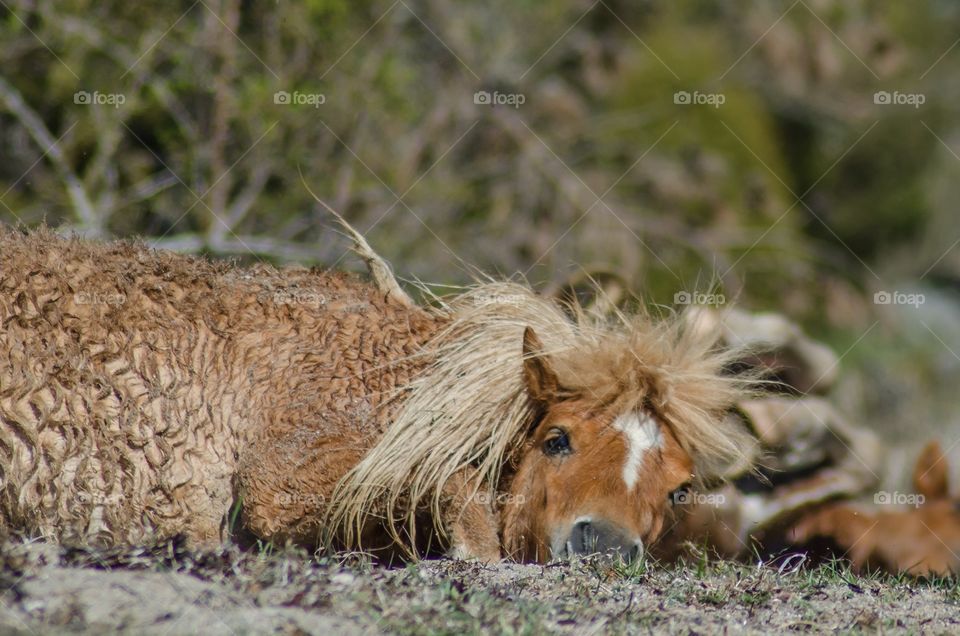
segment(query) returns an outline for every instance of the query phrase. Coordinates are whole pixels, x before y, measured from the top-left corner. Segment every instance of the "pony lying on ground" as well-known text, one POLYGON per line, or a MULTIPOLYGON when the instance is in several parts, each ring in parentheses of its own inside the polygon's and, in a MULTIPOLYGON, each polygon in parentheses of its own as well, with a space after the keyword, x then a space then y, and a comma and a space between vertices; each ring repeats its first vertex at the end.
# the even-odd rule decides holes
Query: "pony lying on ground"
POLYGON ((744 382, 722 373, 735 354, 718 353, 715 336, 678 319, 658 324, 642 317, 606 321, 564 308, 519 284, 486 283, 431 306, 418 306, 405 295, 361 237, 353 235, 374 276, 373 284, 341 273, 259 266, 247 269, 148 249, 137 242, 98 243, 61 239, 45 229, 25 234, 0 230, 0 531, 70 543, 130 544, 183 535, 195 543, 216 543, 241 530, 259 539, 372 550, 401 550, 409 557, 442 550, 460 557, 542 561, 568 554, 613 550, 629 558, 641 554, 660 533, 675 490, 742 456, 750 437, 723 416, 742 396, 744 382))
POLYGON ((937 441, 927 443, 914 466, 912 494, 878 490, 883 481, 889 486, 900 482, 890 448, 868 424, 846 416, 827 399, 838 377, 839 358, 827 347, 808 338, 798 327, 777 314, 751 314, 735 308, 721 314, 705 309, 705 323, 723 322, 725 342, 743 344, 751 355, 738 363, 771 379, 730 415, 741 420, 757 439, 756 456, 749 473, 739 467, 709 493, 687 493, 675 508, 671 525, 650 552, 657 560, 700 559, 705 552, 724 558, 761 559, 789 568, 805 561, 798 556, 803 553, 813 562, 839 557, 850 561, 853 569, 862 572, 882 570, 919 576, 959 574, 960 566, 960 499, 948 487, 948 462, 937 441))
POLYGON ((886 510, 881 507, 890 503, 882 498, 894 499, 888 492, 876 496, 872 506, 849 502, 837 502, 817 508, 802 517, 790 530, 790 540, 799 545, 811 545, 826 541, 832 550, 850 559, 854 568, 859 571, 884 570, 922 576, 959 574, 960 568, 960 502, 949 492, 948 463, 938 442, 932 440, 924 447, 916 462, 913 475, 914 492, 908 497, 912 505, 886 510))

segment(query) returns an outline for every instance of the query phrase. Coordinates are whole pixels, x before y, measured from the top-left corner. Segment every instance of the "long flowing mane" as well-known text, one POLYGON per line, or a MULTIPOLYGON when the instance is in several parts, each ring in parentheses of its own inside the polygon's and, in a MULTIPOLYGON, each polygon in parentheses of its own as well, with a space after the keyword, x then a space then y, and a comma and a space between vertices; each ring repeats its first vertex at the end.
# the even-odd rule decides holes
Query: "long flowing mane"
POLYGON ((657 322, 644 315, 603 318, 540 296, 526 286, 507 282, 482 283, 442 303, 437 310, 451 321, 431 343, 429 368, 394 398, 403 400, 397 415, 380 440, 340 482, 330 507, 327 528, 336 528, 344 544, 358 546, 363 527, 374 516, 381 517, 397 543, 412 551, 415 517, 427 502, 438 520, 442 486, 462 468, 476 468, 491 490, 497 490, 503 468, 521 447, 537 413, 526 392, 522 371, 522 333, 529 326, 539 335, 565 391, 617 408, 651 408, 670 427, 680 443, 694 458, 700 475, 735 461, 743 461, 752 444, 749 434, 724 416, 728 409, 744 395, 745 383, 722 372, 738 353, 717 350, 718 331, 681 316, 657 322), (406 528, 404 540, 396 530, 400 521, 406 528))

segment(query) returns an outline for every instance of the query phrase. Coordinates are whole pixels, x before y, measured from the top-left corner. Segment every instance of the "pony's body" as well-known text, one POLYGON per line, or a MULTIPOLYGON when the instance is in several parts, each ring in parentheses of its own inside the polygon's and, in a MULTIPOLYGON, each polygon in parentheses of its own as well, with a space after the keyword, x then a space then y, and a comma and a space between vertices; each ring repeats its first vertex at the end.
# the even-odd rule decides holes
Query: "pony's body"
POLYGON ((99 244, 59 238, 44 230, 27 235, 0 230, 0 523, 5 531, 73 543, 135 543, 178 535, 203 543, 221 542, 236 524, 262 540, 335 541, 344 547, 406 546, 408 553, 436 540, 458 556, 539 560, 600 546, 634 554, 660 533, 669 493, 691 479, 695 464, 734 456, 741 450, 737 431, 722 428, 723 413, 740 394, 740 386, 719 375, 728 358, 713 353, 711 339, 687 335, 676 324, 658 327, 642 322, 610 327, 568 317, 559 307, 516 284, 483 285, 435 308, 424 308, 353 276, 302 269, 236 268, 123 243, 99 244))
POLYGON ((280 525, 295 533, 289 518, 330 497, 337 479, 377 441, 392 413, 386 400, 426 364, 425 358, 410 357, 444 324, 440 317, 391 301, 355 277, 304 270, 236 269, 122 244, 105 246, 38 235, 28 238, 5 234, 0 251, 0 462, 3 472, 0 518, 5 525, 57 540, 130 542, 182 533, 202 541, 220 541, 237 488, 235 477, 241 464, 257 465, 258 451, 266 443, 286 467, 325 464, 295 475, 317 476, 308 483, 274 484, 270 504, 288 517, 259 520, 260 530, 271 534, 280 525))

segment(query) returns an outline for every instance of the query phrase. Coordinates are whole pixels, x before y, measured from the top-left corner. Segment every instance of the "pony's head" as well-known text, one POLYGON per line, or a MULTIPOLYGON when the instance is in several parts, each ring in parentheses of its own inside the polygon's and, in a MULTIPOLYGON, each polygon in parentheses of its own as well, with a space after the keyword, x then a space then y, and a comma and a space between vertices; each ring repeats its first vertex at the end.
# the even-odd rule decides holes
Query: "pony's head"
POLYGON ((717 349, 718 332, 682 319, 655 321, 643 316, 596 317, 539 296, 526 287, 507 283, 483 284, 443 305, 442 310, 450 319, 449 326, 433 340, 431 367, 404 391, 398 415, 375 448, 343 480, 332 519, 345 530, 348 544, 377 505, 390 529, 403 519, 394 516, 399 510, 407 520, 407 542, 415 529, 415 515, 431 500, 434 520, 439 518, 441 489, 465 469, 482 477, 470 487, 488 491, 498 521, 503 556, 522 561, 545 561, 566 555, 613 551, 629 558, 640 556, 661 532, 677 490, 710 477, 753 451, 749 432, 732 426, 724 414, 744 395, 745 384, 724 371, 741 354, 717 349))
POLYGON ((661 532, 668 509, 694 477, 694 461, 653 408, 651 400, 609 399, 564 387, 550 357, 543 355, 541 342, 532 329, 524 331, 524 379, 530 397, 538 406, 539 416, 521 452, 518 467, 510 480, 503 513, 502 534, 505 551, 515 559, 541 561, 561 556, 613 551, 628 560, 638 557, 661 532))

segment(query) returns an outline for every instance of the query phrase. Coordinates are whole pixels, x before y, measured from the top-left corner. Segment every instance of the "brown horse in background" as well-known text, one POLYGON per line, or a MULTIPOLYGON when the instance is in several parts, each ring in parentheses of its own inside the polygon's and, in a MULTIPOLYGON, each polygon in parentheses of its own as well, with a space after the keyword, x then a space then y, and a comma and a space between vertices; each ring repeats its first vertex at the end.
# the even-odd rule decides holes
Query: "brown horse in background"
POLYGON ((825 540, 836 545, 857 571, 884 570, 922 576, 960 574, 960 501, 949 493, 948 463, 937 441, 927 443, 918 458, 913 473, 913 493, 902 495, 903 501, 898 501, 900 493, 878 492, 874 497, 874 506, 847 502, 837 502, 816 509, 803 516, 790 530, 790 540, 799 545, 809 545, 825 540))

